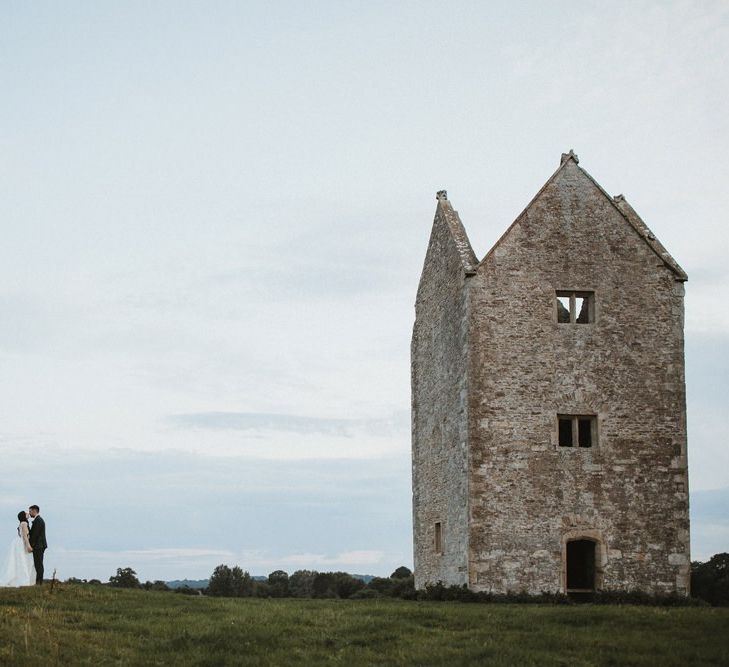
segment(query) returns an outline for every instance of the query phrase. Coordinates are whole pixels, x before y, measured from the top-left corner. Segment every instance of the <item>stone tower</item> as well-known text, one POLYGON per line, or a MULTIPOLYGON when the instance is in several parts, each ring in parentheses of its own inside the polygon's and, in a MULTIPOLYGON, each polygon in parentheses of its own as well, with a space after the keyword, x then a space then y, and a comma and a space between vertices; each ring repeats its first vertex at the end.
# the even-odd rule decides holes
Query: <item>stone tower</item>
POLYGON ((568 592, 639 589, 651 593, 688 593, 690 564, 683 327, 684 273, 621 194, 612 198, 580 166, 572 150, 537 195, 480 262, 474 254, 462 223, 443 190, 437 194, 437 209, 418 290, 411 352, 414 545, 416 587, 439 581, 487 591, 568 592))

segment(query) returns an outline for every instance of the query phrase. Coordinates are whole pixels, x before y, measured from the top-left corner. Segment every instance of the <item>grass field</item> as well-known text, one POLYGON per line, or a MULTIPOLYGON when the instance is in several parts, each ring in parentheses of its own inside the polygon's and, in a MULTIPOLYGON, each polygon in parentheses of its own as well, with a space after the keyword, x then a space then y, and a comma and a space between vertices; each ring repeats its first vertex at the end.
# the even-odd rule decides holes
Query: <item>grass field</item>
POLYGON ((48 588, 0 589, 0 665, 289 665, 293 664, 414 665, 722 665, 729 665, 729 609, 596 606, 586 605, 564 606, 410 602, 398 600, 295 600, 207 598, 103 587, 65 585, 50 594, 48 588))

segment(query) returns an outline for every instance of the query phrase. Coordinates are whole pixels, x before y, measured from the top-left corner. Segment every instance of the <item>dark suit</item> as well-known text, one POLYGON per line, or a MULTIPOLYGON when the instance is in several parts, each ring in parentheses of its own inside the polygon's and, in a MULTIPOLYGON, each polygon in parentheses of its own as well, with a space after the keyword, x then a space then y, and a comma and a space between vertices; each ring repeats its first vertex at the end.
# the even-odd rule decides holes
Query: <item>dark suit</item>
POLYGON ((36 574, 36 584, 39 585, 43 582, 44 569, 43 562, 44 552, 48 545, 46 540, 45 523, 41 516, 37 515, 34 519, 29 534, 29 541, 33 551, 33 557, 36 574))

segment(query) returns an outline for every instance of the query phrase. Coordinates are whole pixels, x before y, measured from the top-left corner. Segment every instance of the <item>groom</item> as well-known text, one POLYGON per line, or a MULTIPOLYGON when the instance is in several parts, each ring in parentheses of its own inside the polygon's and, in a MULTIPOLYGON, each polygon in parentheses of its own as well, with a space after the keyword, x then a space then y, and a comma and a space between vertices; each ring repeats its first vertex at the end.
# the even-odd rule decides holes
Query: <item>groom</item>
POLYGON ((33 519, 29 534, 29 541, 33 551, 33 559, 36 572, 36 585, 41 585, 43 582, 44 568, 43 564, 44 552, 47 547, 45 528, 45 523, 39 512, 39 508, 36 504, 29 507, 29 516, 33 519))

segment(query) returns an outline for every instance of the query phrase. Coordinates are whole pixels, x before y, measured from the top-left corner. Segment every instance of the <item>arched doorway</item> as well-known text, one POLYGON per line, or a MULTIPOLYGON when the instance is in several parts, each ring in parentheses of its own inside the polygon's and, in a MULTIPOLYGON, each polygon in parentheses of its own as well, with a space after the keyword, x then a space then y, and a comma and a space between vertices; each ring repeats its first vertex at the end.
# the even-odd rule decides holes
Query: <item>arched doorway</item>
POLYGON ((595 541, 587 539, 576 539, 566 542, 566 593, 590 593, 596 590, 596 545, 595 541))

